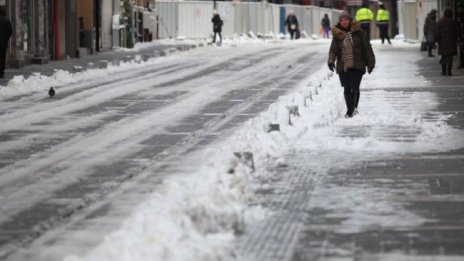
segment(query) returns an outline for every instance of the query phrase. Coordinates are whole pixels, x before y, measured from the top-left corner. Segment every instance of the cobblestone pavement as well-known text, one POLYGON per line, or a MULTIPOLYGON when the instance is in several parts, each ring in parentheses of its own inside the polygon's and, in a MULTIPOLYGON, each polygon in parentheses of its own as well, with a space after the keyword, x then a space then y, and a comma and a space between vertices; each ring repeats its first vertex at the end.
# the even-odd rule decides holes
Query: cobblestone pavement
MULTIPOLYGON (((446 150, 444 147, 440 152, 428 151, 414 152, 414 150, 389 153, 345 153, 332 150, 313 151, 300 149, 288 158, 288 166, 272 170, 275 178, 259 193, 255 203, 262 204, 273 213, 269 218, 250 228, 239 240, 240 251, 246 260, 312 261, 319 260, 392 260, 423 260, 451 261, 464 260, 464 148, 446 150)), ((407 117, 418 112, 424 121, 436 123, 440 114, 450 115, 445 120, 448 126, 462 131, 464 127, 464 70, 454 70, 454 77, 441 76, 438 58, 427 58, 424 53, 417 52, 417 60, 413 62, 418 65, 419 71, 405 71, 403 55, 412 49, 386 48, 375 53, 380 63, 375 70, 389 70, 389 78, 385 79, 384 86, 373 86, 362 91, 361 104, 363 111, 370 110, 376 105, 374 97, 375 92, 384 91, 391 105, 402 112, 401 117, 407 117), (412 111, 408 104, 415 101, 410 99, 413 93, 431 93, 437 97, 438 103, 432 110, 412 111), (408 73, 412 75, 418 74, 430 82, 430 86, 410 86, 400 77, 407 77, 408 73), (397 67, 382 67, 381 61, 391 54, 396 58, 397 67)), ((380 140, 413 145, 419 131, 415 126, 375 125, 334 125, 334 135, 354 140, 375 129, 380 140)), ((442 145, 437 143, 437 150, 442 145)))

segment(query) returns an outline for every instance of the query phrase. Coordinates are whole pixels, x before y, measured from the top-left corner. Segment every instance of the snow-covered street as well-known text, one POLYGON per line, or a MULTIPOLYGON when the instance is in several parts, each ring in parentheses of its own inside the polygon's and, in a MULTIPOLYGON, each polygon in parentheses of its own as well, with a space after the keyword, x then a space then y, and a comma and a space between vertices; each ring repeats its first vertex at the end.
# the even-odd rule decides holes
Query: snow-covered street
MULTIPOLYGON (((449 251, 445 245, 442 252, 426 251, 411 244, 409 252, 393 247, 371 252, 361 244, 353 246, 350 236, 337 242, 334 235, 359 235, 370 231, 399 230, 408 232, 409 241, 427 226, 442 226, 441 215, 410 203, 425 202, 460 203, 452 206, 462 211, 462 181, 464 141, 462 71, 452 78, 436 80, 434 60, 423 61, 417 45, 394 40, 393 46, 384 46, 373 40, 378 63, 373 74, 363 76, 360 114, 352 119, 344 119, 345 107, 337 76, 325 68, 329 43, 325 40, 272 41, 232 40, 220 47, 210 46, 159 58, 75 74, 59 71, 52 77, 37 75, 26 79, 18 77, 0 89, 0 248, 0 259, 12 260, 277 260, 458 260, 464 253, 449 251), (431 187, 436 182, 454 182, 450 192, 435 193, 431 187), (50 99, 46 93, 51 86, 56 88, 56 96, 50 99), (269 131, 277 123, 281 131, 269 131), (436 164, 424 164, 427 159, 436 164), (360 250, 364 256, 355 256, 360 250)), ((445 219, 449 230, 464 232, 461 217, 445 219)), ((446 241, 437 228, 434 235, 446 241)))

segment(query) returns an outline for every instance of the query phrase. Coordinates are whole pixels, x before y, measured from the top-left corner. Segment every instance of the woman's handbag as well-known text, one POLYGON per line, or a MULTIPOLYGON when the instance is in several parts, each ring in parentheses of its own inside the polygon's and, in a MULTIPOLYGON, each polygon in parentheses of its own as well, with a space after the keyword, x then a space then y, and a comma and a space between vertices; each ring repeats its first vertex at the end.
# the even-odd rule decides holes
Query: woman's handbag
POLYGON ((436 41, 434 42, 440 42, 442 39, 442 34, 441 33, 437 33, 437 35, 436 35, 434 40, 436 41))
POLYGON ((424 36, 421 42, 420 51, 427 51, 428 48, 425 36, 424 36))

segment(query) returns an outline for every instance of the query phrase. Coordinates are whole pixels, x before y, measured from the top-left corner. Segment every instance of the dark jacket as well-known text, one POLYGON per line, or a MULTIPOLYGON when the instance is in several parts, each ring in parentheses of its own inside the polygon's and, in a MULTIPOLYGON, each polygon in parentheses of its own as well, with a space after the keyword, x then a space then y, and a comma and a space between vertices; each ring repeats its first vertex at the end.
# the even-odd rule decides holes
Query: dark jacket
POLYGON ((285 24, 287 27, 287 29, 288 31, 297 30, 299 26, 298 25, 298 20, 296 16, 297 15, 291 14, 287 16, 285 24), (295 29, 292 29, 291 26, 292 24, 296 26, 295 29))
MULTIPOLYGON (((364 72, 366 71, 366 66, 373 69, 375 66, 375 56, 372 49, 371 45, 367 37, 361 30, 359 25, 356 21, 352 21, 350 28, 351 33, 352 31, 353 47, 353 68, 358 69, 364 72)), ((344 65, 342 59, 342 47, 343 41, 347 32, 343 29, 339 23, 334 27, 332 29, 333 38, 332 40, 329 52, 328 64, 334 64, 336 61, 336 72, 339 73, 343 72, 344 65)))
POLYGON ((322 27, 325 28, 329 29, 330 27, 330 18, 329 20, 328 16, 324 16, 324 17, 321 22, 322 27))
POLYGON ((437 16, 435 12, 430 12, 427 16, 425 20, 424 27, 423 29, 426 40, 429 43, 434 43, 435 41, 438 29, 438 25, 436 20, 437 16))
POLYGON ((8 46, 8 42, 12 34, 12 27, 10 22, 8 18, 5 16, 0 15, 0 48, 5 48, 8 46))
POLYGON ((222 30, 223 22, 219 15, 220 14, 215 14, 212 19, 211 22, 212 20, 213 26, 213 32, 221 32, 222 30))
POLYGON ((450 18, 442 17, 438 23, 437 41, 439 45, 438 50, 438 55, 457 55, 457 42, 460 32, 459 24, 455 21, 450 18))

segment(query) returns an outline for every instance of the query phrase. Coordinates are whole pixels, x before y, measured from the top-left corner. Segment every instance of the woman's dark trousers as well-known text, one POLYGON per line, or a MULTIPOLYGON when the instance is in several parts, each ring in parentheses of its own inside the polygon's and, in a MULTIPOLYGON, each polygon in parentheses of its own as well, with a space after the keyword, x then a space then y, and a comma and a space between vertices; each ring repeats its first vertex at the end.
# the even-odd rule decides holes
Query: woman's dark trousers
POLYGON ((344 93, 345 101, 347 108, 347 112, 345 116, 348 117, 352 117, 357 110, 358 105, 360 96, 360 85, 364 72, 360 70, 356 69, 350 69, 345 72, 341 72, 339 75, 340 82, 344 89, 344 93))
POLYGON ((6 55, 7 47, 0 46, 0 78, 4 78, 4 73, 6 65, 6 55))
POLYGON ((218 33, 219 37, 219 42, 222 43, 222 36, 221 32, 214 32, 213 41, 211 42, 215 43, 216 39, 216 36, 218 33))
POLYGON ((432 55, 432 50, 434 46, 434 42, 427 42, 428 50, 428 56, 430 57, 434 57, 433 53, 432 55))
POLYGON ((294 41, 296 34, 296 30, 289 30, 290 36, 292 41, 293 39, 294 41))
POLYGON ((370 41, 370 22, 362 22, 361 24, 360 22, 360 26, 362 30, 363 31, 364 31, 369 41, 370 41))
POLYGON ((390 39, 388 33, 389 25, 387 24, 380 24, 378 25, 379 27, 380 35, 382 44, 383 44, 385 39, 387 40, 389 44, 391 44, 390 39))
POLYGON ((453 55, 442 55, 440 62, 442 66, 442 75, 445 75, 452 76, 453 59, 453 55))

